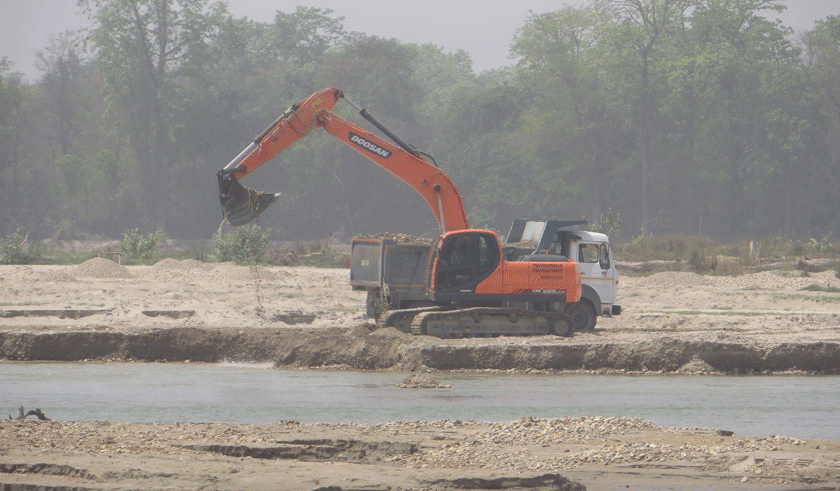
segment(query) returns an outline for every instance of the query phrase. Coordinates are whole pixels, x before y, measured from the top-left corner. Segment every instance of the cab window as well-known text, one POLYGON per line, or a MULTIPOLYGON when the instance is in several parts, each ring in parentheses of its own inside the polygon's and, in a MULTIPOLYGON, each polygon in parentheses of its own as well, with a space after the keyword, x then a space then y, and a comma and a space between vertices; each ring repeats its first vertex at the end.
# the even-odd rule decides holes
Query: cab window
POLYGON ((599 263, 599 247, 595 244, 581 244, 579 251, 579 262, 584 263, 599 263))
POLYGON ((483 235, 479 237, 479 266, 478 264, 479 273, 483 273, 489 270, 494 269, 498 261, 498 250, 495 246, 495 241, 491 241, 488 237, 483 235))

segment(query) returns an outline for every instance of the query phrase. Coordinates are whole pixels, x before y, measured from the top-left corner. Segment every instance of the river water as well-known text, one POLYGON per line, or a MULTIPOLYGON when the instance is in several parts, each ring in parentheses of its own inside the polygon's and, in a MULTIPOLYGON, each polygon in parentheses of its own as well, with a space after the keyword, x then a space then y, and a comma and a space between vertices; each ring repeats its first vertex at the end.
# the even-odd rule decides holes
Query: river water
POLYGON ((446 420, 507 421, 523 416, 546 418, 569 416, 638 416, 664 426, 714 428, 734 431, 738 435, 762 436, 777 435, 840 441, 840 420, 837 410, 840 399, 840 377, 788 376, 684 376, 668 375, 644 376, 436 373, 433 378, 451 389, 401 389, 396 387, 409 373, 272 369, 269 365, 213 364, 70 363, 0 363, 0 409, 15 418, 19 405, 28 409, 41 408, 49 418, 61 420, 102 420, 136 422, 170 422, 269 423, 284 420, 333 423, 380 423, 392 420, 446 420))

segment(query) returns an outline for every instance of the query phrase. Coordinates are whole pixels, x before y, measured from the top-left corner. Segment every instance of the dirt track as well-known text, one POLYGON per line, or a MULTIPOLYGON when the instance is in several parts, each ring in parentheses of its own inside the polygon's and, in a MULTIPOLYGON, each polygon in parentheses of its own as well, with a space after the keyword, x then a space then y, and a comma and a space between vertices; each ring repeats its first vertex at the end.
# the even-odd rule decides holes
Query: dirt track
MULTIPOLYGON (((727 373, 802 372, 837 374, 840 367, 840 294, 803 288, 840 286, 834 273, 766 272, 736 277, 706 277, 688 273, 660 273, 648 277, 622 278, 620 288, 621 317, 601 319, 595 331, 568 338, 541 337, 446 340, 405 335, 392 329, 376 330, 363 318, 364 297, 346 286, 347 271, 303 268, 254 268, 169 260, 147 267, 126 267, 98 258, 75 267, 1 266, 0 274, 0 360, 271 361, 286 367, 332 367, 416 371, 465 370, 727 373)), ((602 489, 840 489, 840 446, 836 443, 784 438, 721 436, 712 429, 663 429, 636 418, 576 418, 559 420, 522 420, 506 423, 456 422, 395 422, 382 425, 299 425, 287 422, 266 425, 148 424, 101 422, 7 421, 0 423, 0 486, 4 489, 328 489, 523 489, 602 489)))

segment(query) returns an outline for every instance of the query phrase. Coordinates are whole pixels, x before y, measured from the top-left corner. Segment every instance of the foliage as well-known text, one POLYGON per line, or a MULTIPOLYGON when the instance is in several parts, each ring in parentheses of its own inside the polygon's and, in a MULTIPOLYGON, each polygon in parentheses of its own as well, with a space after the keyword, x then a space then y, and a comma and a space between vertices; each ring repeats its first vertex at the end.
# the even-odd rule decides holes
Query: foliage
POLYGON ((13 264, 31 264, 37 260, 37 255, 30 254, 25 251, 23 247, 25 239, 16 232, 6 236, 0 240, 0 264, 12 265, 13 264))
POLYGON ((350 269, 350 254, 335 250, 322 240, 309 243, 297 242, 293 250, 287 249, 274 249, 270 250, 262 257, 262 261, 268 264, 284 266, 305 266, 325 268, 339 268, 350 269))
POLYGON ((237 264, 255 263, 261 256, 268 245, 271 229, 262 230, 262 228, 256 225, 251 224, 234 228, 226 234, 217 234, 213 240, 213 246, 215 250, 217 260, 221 262, 233 261, 237 264))
POLYGON ((167 178, 173 158, 171 141, 172 110, 179 95, 178 79, 198 78, 207 62, 209 42, 216 33, 226 13, 226 5, 203 0, 79 0, 79 4, 93 22, 93 26, 86 40, 93 48, 98 66, 110 88, 108 94, 124 113, 121 123, 130 137, 130 144, 140 166, 148 220, 156 227, 164 225, 166 219, 165 203, 170 200, 167 178))
POLYGON ((823 285, 813 284, 808 286, 801 289, 801 290, 806 291, 811 291, 833 293, 840 293, 840 288, 834 286, 828 285, 823 285))
POLYGON ((147 234, 140 233, 139 229, 133 229, 123 233, 120 244, 122 253, 130 260, 136 260, 147 261, 151 260, 157 248, 158 243, 162 240, 164 235, 161 230, 147 234))
POLYGON ((609 236, 612 242, 614 243, 618 241, 620 237, 622 224, 622 219, 617 212, 614 216, 611 209, 608 209, 607 214, 601 214, 597 223, 591 227, 592 231, 603 233, 609 236))
MULTIPOLYGON (((514 218, 584 218, 612 236, 636 237, 625 252, 640 259, 672 245, 651 243, 661 238, 705 236, 731 243, 762 237, 778 237, 780 242, 760 240, 764 258, 838 254, 831 233, 840 227, 840 17, 828 16, 799 37, 771 15, 784 6, 777 0, 594 0, 527 17, 510 43, 516 66, 475 74, 468 53, 345 31, 342 18, 328 9, 302 7, 261 19, 234 18, 223 3, 210 0, 78 0, 91 28, 58 36, 37 55, 43 76, 34 83, 24 81, 4 58, 0 66, 0 235, 30 229, 33 239, 80 237, 94 233, 117 239, 126 229, 161 230, 174 237, 208 241, 220 220, 211 177, 289 106, 323 87, 336 86, 410 144, 426 152, 456 184, 473 227, 506 231, 514 218)), ((432 213, 414 190, 318 129, 242 180, 243 184, 283 195, 260 222, 284 240, 313 241, 387 231, 429 236, 439 232, 432 213)), ((720 271, 745 250, 722 251, 694 245, 679 254, 684 265, 720 271)), ((374 129, 343 101, 335 113, 366 129, 374 129)))
POLYGON ((719 250, 717 243, 709 237, 681 235, 648 235, 642 234, 618 249, 621 259, 625 261, 674 260, 689 262, 699 267, 705 266, 708 257, 716 255, 719 250))
POLYGON ((20 77, 10 73, 11 64, 6 57, 1 57, 0 62, 0 206, 4 211, 0 216, 0 234, 9 229, 16 230, 18 221, 18 217, 23 215, 19 202, 20 192, 17 183, 17 175, 16 166, 24 129, 22 122, 22 110, 25 100, 25 93, 20 77))

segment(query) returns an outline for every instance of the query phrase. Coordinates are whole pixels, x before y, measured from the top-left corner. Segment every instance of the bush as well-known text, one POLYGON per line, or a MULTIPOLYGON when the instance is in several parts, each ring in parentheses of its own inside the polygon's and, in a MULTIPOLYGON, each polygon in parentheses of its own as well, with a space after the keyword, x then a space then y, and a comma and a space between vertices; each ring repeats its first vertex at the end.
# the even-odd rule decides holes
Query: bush
POLYGON ((259 226, 255 225, 247 225, 238 227, 224 235, 216 235, 213 240, 217 260, 221 262, 232 261, 238 264, 256 262, 263 253, 268 244, 271 229, 267 229, 263 232, 259 226))
POLYGON ((34 255, 29 254, 23 250, 23 244, 25 239, 17 233, 13 233, 0 240, 0 264, 12 265, 13 264, 31 264, 35 259, 34 255))
POLYGON ((158 242, 163 239, 163 233, 161 230, 145 235, 141 234, 138 229, 134 229, 127 232, 122 235, 122 239, 120 243, 122 252, 128 259, 138 259, 142 261, 147 261, 151 259, 156 250, 158 242))
POLYGON ((665 235, 661 236, 647 235, 643 233, 635 238, 629 243, 619 249, 623 261, 676 260, 687 262, 693 259, 696 266, 706 267, 706 256, 716 256, 719 247, 711 238, 700 236, 676 235, 665 235))
POLYGON ((607 215, 601 214, 597 223, 590 228, 595 232, 603 233, 609 236, 613 244, 619 241, 622 225, 622 220, 619 213, 613 215, 612 210, 608 208, 607 215))

